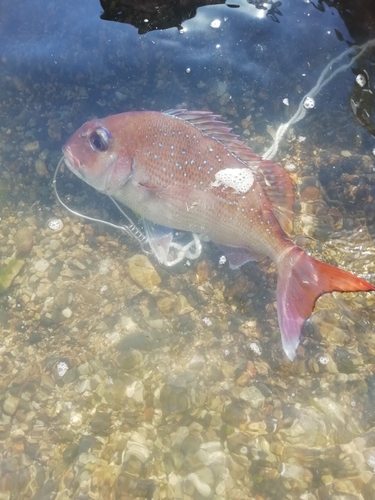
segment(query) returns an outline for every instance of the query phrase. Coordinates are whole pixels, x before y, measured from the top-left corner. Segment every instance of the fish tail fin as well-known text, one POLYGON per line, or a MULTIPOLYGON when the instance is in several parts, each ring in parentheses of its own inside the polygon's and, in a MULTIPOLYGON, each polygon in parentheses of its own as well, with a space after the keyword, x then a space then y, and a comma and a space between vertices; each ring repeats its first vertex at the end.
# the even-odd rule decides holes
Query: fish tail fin
POLYGON ((278 263, 278 276, 277 295, 278 317, 284 351, 290 360, 294 360, 304 322, 312 313, 316 301, 321 294, 336 291, 344 292, 367 291, 374 291, 375 287, 363 279, 336 267, 319 261, 308 255, 299 247, 294 246, 284 252, 278 263))

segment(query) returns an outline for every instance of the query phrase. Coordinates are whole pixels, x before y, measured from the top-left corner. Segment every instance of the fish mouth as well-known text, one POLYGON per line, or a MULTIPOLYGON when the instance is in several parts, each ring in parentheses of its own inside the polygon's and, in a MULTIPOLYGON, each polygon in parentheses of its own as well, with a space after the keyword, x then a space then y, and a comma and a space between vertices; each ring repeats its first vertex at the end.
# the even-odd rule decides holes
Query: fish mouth
POLYGON ((69 146, 65 144, 62 148, 63 153, 64 157, 64 162, 71 172, 72 172, 83 181, 86 181, 84 175, 83 166, 79 159, 75 158, 69 146))

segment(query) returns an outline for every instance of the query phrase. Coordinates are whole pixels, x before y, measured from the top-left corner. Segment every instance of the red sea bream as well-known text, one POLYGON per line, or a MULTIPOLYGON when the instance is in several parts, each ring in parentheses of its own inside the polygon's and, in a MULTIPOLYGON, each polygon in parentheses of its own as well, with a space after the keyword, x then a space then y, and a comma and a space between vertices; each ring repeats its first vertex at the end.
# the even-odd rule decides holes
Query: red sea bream
POLYGON ((361 278, 310 257, 287 237, 292 228, 293 185, 290 178, 282 167, 262 159, 234 135, 217 116, 201 111, 174 110, 166 112, 141 111, 123 113, 87 122, 70 138, 63 148, 66 163, 73 172, 97 190, 112 197, 146 219, 171 228, 202 234, 221 247, 225 247, 233 265, 250 259, 258 261, 267 256, 275 262, 278 272, 277 295, 278 317, 284 351, 290 360, 294 359, 304 321, 312 314, 316 299, 325 292, 374 291, 375 287, 361 278))

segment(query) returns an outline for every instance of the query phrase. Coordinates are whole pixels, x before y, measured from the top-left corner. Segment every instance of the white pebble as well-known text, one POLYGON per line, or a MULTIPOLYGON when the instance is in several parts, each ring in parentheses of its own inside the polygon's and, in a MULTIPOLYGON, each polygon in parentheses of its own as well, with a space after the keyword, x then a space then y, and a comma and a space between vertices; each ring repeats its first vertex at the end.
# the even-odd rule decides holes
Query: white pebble
POLYGON ((190 480, 194 485, 196 489, 200 494, 201 495, 205 497, 209 497, 211 493, 211 489, 209 485, 201 480, 196 473, 189 473, 186 479, 190 480))
POLYGON ((255 354, 260 355, 261 355, 262 351, 260 346, 257 343, 253 342, 254 343, 250 343, 249 347, 255 354))
POLYGON ((42 273, 46 271, 49 267, 50 264, 49 263, 46 259, 42 258, 41 259, 37 261, 34 265, 35 270, 42 273))
POLYGON ((227 259, 225 256, 226 255, 222 255, 219 259, 219 265, 224 265, 226 263, 227 259))
POLYGON ((58 363, 56 369, 59 376, 62 377, 65 375, 69 368, 67 364, 67 363, 61 361, 61 362, 58 363))
POLYGON ((67 307, 68 308, 66 308, 62 310, 62 314, 65 318, 69 319, 72 315, 72 313, 71 309, 67 307))
POLYGON ((205 325, 209 326, 212 326, 212 322, 210 318, 206 317, 204 317, 203 319, 202 317, 202 321, 205 325))
POLYGON ((285 166, 285 169, 290 172, 295 172, 297 169, 296 165, 292 163, 290 163, 285 166))
POLYGON ((365 76, 362 74, 358 74, 356 77, 356 81, 358 85, 362 88, 364 88, 365 87, 367 82, 365 76))
POLYGON ((48 228, 56 232, 61 231, 62 227, 63 229, 63 224, 61 220, 56 218, 51 218, 47 223, 48 228))
POLYGON ((318 361, 322 364, 325 365, 329 363, 330 359, 331 358, 327 355, 322 355, 318 357, 318 361))
POLYGON ((76 412, 72 412, 70 416, 70 421, 71 425, 81 425, 83 421, 83 419, 82 414, 76 412))

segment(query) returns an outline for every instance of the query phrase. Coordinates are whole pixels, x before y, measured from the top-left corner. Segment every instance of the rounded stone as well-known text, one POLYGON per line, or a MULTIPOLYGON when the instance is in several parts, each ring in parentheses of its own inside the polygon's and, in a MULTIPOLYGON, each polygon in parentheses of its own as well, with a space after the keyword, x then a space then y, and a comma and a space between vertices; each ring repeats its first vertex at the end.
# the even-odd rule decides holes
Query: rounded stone
POLYGON ((129 273, 132 280, 143 289, 147 291, 153 291, 161 283, 161 279, 153 266, 147 256, 143 255, 137 254, 128 259, 127 261, 129 273))
POLYGON ((46 259, 42 258, 38 260, 34 265, 35 270, 38 272, 44 273, 49 267, 50 264, 49 263, 46 259))
POLYGON ((15 396, 10 395, 4 400, 3 407, 3 412, 9 415, 14 415, 17 409, 19 402, 19 398, 15 397, 15 396))
POLYGON ((16 247, 16 256, 24 256, 29 254, 33 246, 34 240, 33 242, 34 229, 28 227, 24 227, 19 229, 14 236, 14 240, 16 247))
POLYGON ((72 315, 72 312, 70 308, 68 307, 62 310, 62 314, 65 318, 69 319, 72 315))
POLYGON ((249 405, 253 408, 259 408, 263 406, 265 400, 265 396, 263 395, 261 391, 254 386, 249 386, 251 387, 246 387, 241 390, 240 395, 240 399, 249 403, 249 405))

